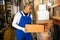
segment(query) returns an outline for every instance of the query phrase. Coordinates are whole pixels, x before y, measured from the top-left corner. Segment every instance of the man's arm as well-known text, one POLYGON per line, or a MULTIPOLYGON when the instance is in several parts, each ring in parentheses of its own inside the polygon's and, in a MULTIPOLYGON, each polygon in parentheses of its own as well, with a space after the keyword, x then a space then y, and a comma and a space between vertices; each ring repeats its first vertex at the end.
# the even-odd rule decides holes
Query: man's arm
POLYGON ((21 14, 18 12, 15 16, 13 21, 12 24, 13 27, 20 30, 25 31, 25 28, 23 28, 20 26, 18 24, 21 18, 21 14))
POLYGON ((33 18, 32 13, 30 16, 32 20, 31 23, 33 23, 33 18))

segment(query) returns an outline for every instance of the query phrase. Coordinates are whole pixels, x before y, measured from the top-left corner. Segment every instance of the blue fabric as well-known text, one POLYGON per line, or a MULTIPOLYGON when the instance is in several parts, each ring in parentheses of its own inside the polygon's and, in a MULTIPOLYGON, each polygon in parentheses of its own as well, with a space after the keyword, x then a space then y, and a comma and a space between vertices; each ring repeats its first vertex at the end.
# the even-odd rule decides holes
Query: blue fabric
MULTIPOLYGON (((17 28, 16 32, 16 36, 17 40, 32 40, 32 36, 31 33, 25 33, 21 30, 18 30, 17 28)), ((20 11, 21 15, 22 15, 20 21, 18 25, 24 28, 25 28, 25 24, 31 24, 31 19, 30 15, 28 16, 23 16, 23 15, 20 11)))
POLYGON ((22 12, 21 14, 22 16, 18 25, 24 27, 25 27, 25 24, 31 24, 31 20, 30 16, 23 16, 22 12))

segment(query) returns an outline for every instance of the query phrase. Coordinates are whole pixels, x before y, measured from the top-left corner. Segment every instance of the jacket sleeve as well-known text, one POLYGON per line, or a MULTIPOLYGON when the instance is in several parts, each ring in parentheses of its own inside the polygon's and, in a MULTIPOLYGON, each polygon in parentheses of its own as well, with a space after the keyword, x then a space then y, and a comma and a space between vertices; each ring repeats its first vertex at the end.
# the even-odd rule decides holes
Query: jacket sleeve
POLYGON ((18 24, 21 18, 21 14, 18 12, 14 17, 12 24, 13 27, 20 30, 24 30, 25 29, 20 26, 18 24))
POLYGON ((32 13, 30 16, 32 20, 31 23, 33 23, 33 18, 32 13))

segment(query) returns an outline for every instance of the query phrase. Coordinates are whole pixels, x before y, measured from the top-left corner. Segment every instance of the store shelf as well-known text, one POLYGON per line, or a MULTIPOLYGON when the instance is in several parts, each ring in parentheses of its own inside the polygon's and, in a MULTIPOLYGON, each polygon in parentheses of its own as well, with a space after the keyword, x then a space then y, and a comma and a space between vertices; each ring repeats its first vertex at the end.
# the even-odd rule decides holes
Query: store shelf
POLYGON ((52 19, 53 17, 54 24, 56 24, 60 26, 60 17, 53 16, 52 19))
POLYGON ((52 18, 58 20, 60 20, 60 17, 53 16, 52 18))
POLYGON ((60 4, 55 4, 50 7, 51 8, 53 8, 59 6, 60 4))
POLYGON ((11 8, 7 8, 7 10, 13 10, 11 8))

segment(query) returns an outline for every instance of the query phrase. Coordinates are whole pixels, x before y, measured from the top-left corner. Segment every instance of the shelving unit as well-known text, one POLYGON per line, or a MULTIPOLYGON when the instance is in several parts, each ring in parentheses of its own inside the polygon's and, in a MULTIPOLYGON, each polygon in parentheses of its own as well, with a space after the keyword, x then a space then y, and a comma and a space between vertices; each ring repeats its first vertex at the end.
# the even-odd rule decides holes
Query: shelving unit
POLYGON ((50 10, 51 14, 51 18, 53 19, 55 25, 56 24, 60 26, 60 2, 59 4, 55 4, 49 8, 51 8, 51 12, 50 10))
POLYGON ((4 40, 11 40, 11 24, 12 20, 11 22, 12 18, 11 20, 12 16, 11 14, 13 13, 11 13, 12 9, 11 0, 7 0, 5 1, 5 5, 6 17, 6 21, 8 25, 7 27, 9 27, 5 30, 4 35, 4 40))

